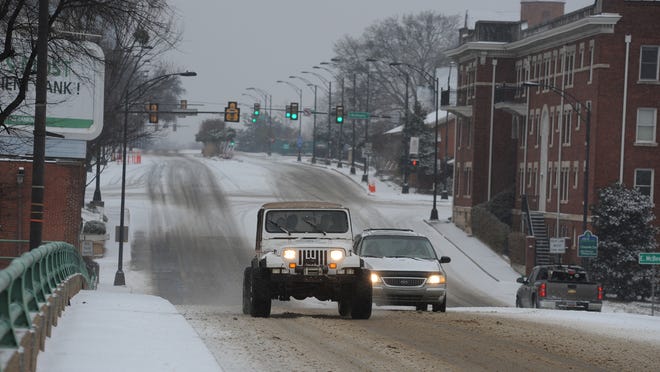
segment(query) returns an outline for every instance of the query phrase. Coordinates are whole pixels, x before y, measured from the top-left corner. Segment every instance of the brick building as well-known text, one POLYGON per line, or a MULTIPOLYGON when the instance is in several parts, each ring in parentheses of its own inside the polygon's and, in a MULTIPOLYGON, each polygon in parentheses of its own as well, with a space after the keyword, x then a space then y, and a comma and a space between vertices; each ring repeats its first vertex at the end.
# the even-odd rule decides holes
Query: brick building
POLYGON ((470 229, 471 209, 503 191, 513 189, 516 196, 514 229, 533 232, 536 240, 536 262, 553 261, 547 246, 548 237, 568 237, 568 246, 563 262, 578 261, 576 246, 577 238, 583 231, 583 218, 589 227, 590 213, 583 203, 586 195, 587 207, 597 202, 597 190, 618 181, 628 187, 635 187, 653 199, 656 217, 660 214, 654 191, 659 185, 654 173, 660 166, 660 154, 657 141, 657 126, 660 98, 660 1, 596 0, 592 5, 564 15, 563 1, 521 1, 521 21, 511 22, 478 21, 473 29, 461 28, 459 45, 447 53, 458 65, 459 80, 456 105, 442 107, 457 115, 457 140, 454 187, 455 193, 453 216, 455 223, 466 230, 470 229))
MULTIPOLYGON (((81 229, 81 208, 83 207, 86 175, 83 161, 55 160, 45 162, 44 181, 44 221, 42 233, 42 241, 63 241, 79 247, 79 237, 81 229)), ((5 159, 0 161, 0 240, 29 240, 30 228, 30 215, 32 162, 28 160, 12 159, 5 159)), ((0 256, 9 257, 17 256, 29 250, 28 243, 0 242, 0 256)))

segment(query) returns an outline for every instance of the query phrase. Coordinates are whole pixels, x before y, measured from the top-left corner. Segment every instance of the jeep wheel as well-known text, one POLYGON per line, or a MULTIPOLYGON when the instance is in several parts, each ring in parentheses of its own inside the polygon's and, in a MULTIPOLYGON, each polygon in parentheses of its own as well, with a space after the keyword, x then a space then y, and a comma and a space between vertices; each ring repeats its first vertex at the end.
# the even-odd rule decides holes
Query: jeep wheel
POLYGON ((356 282, 353 290, 351 302, 352 307, 350 311, 352 319, 369 319, 372 311, 372 287, 370 279, 369 270, 364 270, 356 282))
POLYGON ((446 296, 442 303, 434 303, 432 306, 432 311, 435 312, 446 312, 446 296))
POLYGON ((242 306, 243 314, 251 314, 251 281, 250 283, 251 275, 251 267, 247 267, 244 271, 243 280, 243 293, 242 306))
POLYGON ((271 302, 268 279, 268 271, 260 268, 252 268, 250 282, 251 286, 250 313, 253 317, 269 317, 271 310, 271 302))
POLYGON ((339 315, 343 317, 345 317, 351 314, 351 310, 352 306, 351 307, 350 299, 340 299, 338 302, 338 307, 339 315))

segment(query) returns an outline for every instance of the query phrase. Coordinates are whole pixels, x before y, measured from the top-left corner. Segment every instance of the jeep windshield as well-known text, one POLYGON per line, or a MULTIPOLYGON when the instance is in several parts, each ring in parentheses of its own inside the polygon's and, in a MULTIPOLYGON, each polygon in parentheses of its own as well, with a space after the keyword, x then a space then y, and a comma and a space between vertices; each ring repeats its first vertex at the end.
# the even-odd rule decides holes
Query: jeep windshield
POLYGON ((345 211, 339 210, 320 210, 274 210, 266 212, 266 231, 270 233, 284 233, 288 234, 305 233, 321 233, 319 234, 345 233, 349 231, 348 221, 348 217, 345 211))

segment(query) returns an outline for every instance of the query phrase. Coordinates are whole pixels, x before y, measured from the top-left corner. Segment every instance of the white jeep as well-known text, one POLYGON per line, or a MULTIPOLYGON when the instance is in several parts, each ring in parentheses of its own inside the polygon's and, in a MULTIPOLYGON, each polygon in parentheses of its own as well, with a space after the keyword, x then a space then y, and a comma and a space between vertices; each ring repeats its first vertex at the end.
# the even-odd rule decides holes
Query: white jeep
POLYGON ((264 204, 258 212, 256 244, 256 253, 249 267, 245 268, 243 282, 243 312, 254 317, 270 317, 272 298, 287 302, 291 297, 301 300, 312 296, 322 301, 337 301, 340 316, 350 316, 355 319, 369 319, 372 308, 372 290, 369 272, 364 267, 363 261, 352 251, 353 237, 349 210, 338 204, 322 202, 276 202, 264 204))

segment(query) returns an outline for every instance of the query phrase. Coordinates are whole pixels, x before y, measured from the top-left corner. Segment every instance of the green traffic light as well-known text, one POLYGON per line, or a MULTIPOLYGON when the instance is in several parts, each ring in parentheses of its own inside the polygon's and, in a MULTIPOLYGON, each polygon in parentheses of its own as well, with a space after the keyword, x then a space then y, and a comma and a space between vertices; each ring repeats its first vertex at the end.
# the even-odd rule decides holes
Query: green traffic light
POLYGON ((298 114, 294 114, 296 113, 292 114, 291 115, 291 119, 296 120, 298 119, 298 114))
POLYGON ((255 116, 259 116, 260 112, 259 110, 255 110, 254 113, 255 116))
POLYGON ((256 118, 252 118, 252 123, 256 123, 257 121, 257 119, 256 118))
POLYGON ((291 113, 287 112, 286 114, 286 118, 290 118, 291 117, 291 113))
POLYGON ((337 117, 337 120, 336 118, 337 123, 343 123, 343 117, 337 117))

